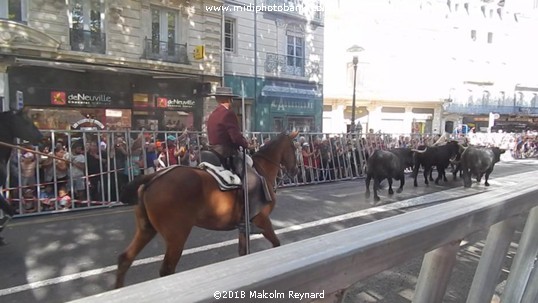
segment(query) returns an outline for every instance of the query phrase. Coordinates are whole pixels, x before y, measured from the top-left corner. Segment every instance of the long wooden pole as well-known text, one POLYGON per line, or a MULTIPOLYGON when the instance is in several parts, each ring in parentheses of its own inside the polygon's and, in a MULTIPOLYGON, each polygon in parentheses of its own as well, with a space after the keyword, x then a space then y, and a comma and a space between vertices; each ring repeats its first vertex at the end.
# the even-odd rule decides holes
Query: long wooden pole
POLYGON ((19 146, 19 145, 10 144, 5 142, 0 141, 0 145, 3 146, 10 147, 8 148, 13 148, 33 153, 39 155, 50 157, 54 159, 64 161, 69 163, 70 161, 66 159, 62 158, 52 155, 38 151, 31 149, 19 146))

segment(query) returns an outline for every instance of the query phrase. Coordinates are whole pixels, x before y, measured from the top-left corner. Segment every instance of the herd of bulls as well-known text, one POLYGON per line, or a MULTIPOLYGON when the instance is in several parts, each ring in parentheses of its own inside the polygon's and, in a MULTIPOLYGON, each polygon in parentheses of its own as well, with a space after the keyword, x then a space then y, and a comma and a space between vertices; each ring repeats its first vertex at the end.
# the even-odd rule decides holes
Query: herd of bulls
POLYGON ((453 176, 455 181, 458 172, 462 173, 465 187, 470 187, 472 182, 470 177, 474 176, 479 183, 484 175, 485 177, 485 185, 489 186, 488 179, 496 163, 500 161, 500 155, 506 151, 495 147, 464 146, 456 141, 449 141, 443 145, 421 146, 416 149, 404 148, 397 148, 389 150, 377 150, 367 159, 366 194, 368 198, 370 194, 369 185, 373 178, 374 201, 379 201, 380 199, 377 193, 380 187, 380 182, 385 179, 388 179, 389 188, 388 192, 391 196, 394 192, 392 186, 393 179, 400 181, 400 186, 396 192, 400 193, 405 183, 405 169, 409 168, 413 168, 414 187, 418 186, 417 178, 421 166, 423 169, 425 184, 429 184, 429 180, 433 180, 432 175, 433 168, 436 167, 438 174, 434 184, 438 184, 442 177, 444 182, 447 182, 445 171, 450 164, 453 168, 453 176))

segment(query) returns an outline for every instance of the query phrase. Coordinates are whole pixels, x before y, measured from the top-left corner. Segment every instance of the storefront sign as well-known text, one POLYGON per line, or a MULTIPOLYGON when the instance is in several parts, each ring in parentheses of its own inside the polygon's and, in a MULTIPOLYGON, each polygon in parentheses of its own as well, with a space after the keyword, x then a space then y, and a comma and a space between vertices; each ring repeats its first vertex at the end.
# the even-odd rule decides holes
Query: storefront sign
POLYGON ((294 100, 284 100, 280 98, 281 99, 273 100, 271 103, 271 109, 274 111, 278 111, 299 110, 308 110, 310 111, 314 109, 314 102, 312 101, 294 100))
POLYGON ((105 93, 85 92, 77 92, 55 91, 51 91, 51 104, 63 106, 64 105, 82 105, 91 106, 108 105, 112 102, 112 98, 109 94, 105 93))
POLYGON ((73 123, 72 128, 74 129, 78 129, 80 126, 85 125, 89 125, 85 127, 80 128, 83 129, 94 129, 96 128, 91 126, 95 125, 97 126, 101 129, 103 129, 106 127, 100 121, 93 119, 87 118, 85 118, 73 123))
POLYGON ((158 97, 157 98, 157 107, 161 108, 180 109, 190 109, 194 108, 196 102, 192 100, 182 100, 178 98, 158 97))

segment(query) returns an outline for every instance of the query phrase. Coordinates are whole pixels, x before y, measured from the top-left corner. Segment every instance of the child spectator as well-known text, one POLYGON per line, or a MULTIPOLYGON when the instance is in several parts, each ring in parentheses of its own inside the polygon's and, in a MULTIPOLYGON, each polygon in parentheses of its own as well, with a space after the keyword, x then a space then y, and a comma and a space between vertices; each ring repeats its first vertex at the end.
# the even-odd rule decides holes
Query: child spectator
POLYGON ((148 143, 146 149, 146 165, 147 167, 144 172, 146 174, 151 174, 155 172, 155 168, 156 168, 155 162, 157 159, 156 147, 155 143, 148 143))
POLYGON ((54 196, 53 190, 54 190, 52 185, 46 185, 44 189, 40 191, 39 197, 40 205, 41 203, 42 210, 51 210, 55 209, 55 205, 54 196))
POLYGON ((75 192, 75 198, 81 200, 85 200, 86 179, 84 178, 85 174, 86 164, 86 159, 83 144, 81 140, 80 140, 72 144, 72 154, 71 158, 72 166, 71 174, 73 185, 73 189, 75 192))
POLYGON ((72 202, 71 198, 68 194, 68 191, 64 188, 60 188, 58 191, 58 195, 59 209, 66 210, 70 209, 72 204, 72 202))
POLYGON ((36 200, 33 189, 24 189, 23 194, 21 200, 24 210, 25 213, 32 213, 36 211, 36 200))
MULTIPOLYGON (((36 182, 36 158, 34 153, 30 152, 26 152, 24 151, 21 156, 20 164, 21 166, 21 186, 29 186, 27 185, 35 186, 36 182)), ((28 149, 32 149, 31 145, 26 144, 22 146, 28 149)))

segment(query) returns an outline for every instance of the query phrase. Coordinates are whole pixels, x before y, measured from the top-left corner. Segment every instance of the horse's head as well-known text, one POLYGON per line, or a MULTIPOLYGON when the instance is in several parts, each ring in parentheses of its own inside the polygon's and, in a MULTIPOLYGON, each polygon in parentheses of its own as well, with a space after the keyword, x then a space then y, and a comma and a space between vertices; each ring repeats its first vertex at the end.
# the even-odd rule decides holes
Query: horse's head
POLYGON ((282 133, 262 146, 258 152, 253 155, 264 159, 273 166, 283 170, 290 178, 295 177, 299 170, 297 164, 296 148, 293 139, 297 136, 298 132, 294 132, 289 134, 282 133))
POLYGON ((26 140, 33 144, 37 144, 43 137, 43 135, 37 128, 29 118, 25 111, 18 110, 16 111, 12 111, 4 112, 0 113, 0 120, 4 123, 4 127, 9 130, 10 134, 14 137, 26 140))
POLYGON ((293 140, 295 139, 299 132, 293 132, 289 134, 280 134, 283 138, 283 142, 280 146, 282 150, 281 156, 280 163, 283 167, 284 172, 291 178, 295 177, 299 171, 297 163, 296 148, 293 140))

